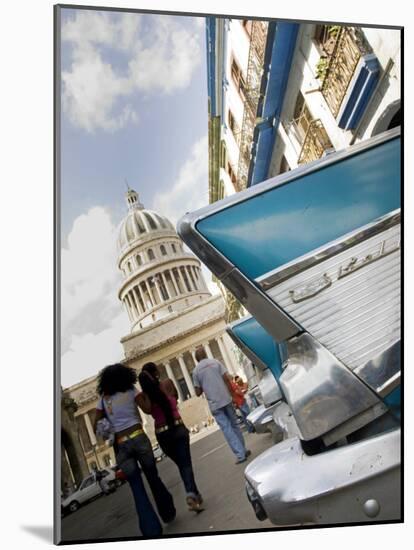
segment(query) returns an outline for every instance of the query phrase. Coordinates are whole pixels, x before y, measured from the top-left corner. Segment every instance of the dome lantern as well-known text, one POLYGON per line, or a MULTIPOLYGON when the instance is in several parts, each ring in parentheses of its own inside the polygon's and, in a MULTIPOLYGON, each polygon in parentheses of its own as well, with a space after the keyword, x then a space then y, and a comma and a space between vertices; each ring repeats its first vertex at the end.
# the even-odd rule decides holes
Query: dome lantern
POLYGON ((142 209, 144 208, 143 204, 139 202, 139 196, 137 192, 128 186, 128 190, 125 195, 127 204, 129 210, 138 209, 142 209))

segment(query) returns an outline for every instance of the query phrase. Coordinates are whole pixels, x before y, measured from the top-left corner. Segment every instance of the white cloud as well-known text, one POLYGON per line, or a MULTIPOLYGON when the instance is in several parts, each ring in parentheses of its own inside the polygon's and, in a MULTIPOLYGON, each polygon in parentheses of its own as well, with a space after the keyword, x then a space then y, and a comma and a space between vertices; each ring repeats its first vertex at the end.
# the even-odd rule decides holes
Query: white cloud
POLYGON ((95 11, 80 11, 72 18, 64 22, 62 29, 62 41, 72 44, 70 68, 62 72, 63 93, 62 98, 62 108, 73 124, 89 132, 99 129, 114 131, 130 123, 138 123, 139 115, 128 101, 132 101, 138 92, 168 94, 188 86, 195 68, 199 64, 201 57, 200 39, 201 27, 197 25, 185 27, 175 18, 166 16, 146 17, 136 14, 111 14, 95 11))
MULTIPOLYGON (((158 193, 154 196, 153 205, 153 209, 165 215, 175 225, 180 217, 189 211, 193 211, 208 204, 208 140, 206 135, 194 144, 189 158, 182 167, 178 175, 176 183, 167 191, 158 193)), ((209 289, 212 294, 217 294, 221 292, 212 280, 212 273, 202 264, 203 273, 209 289)))
POLYGON ((97 50, 90 46, 85 46, 82 50, 82 55, 78 55, 72 64, 71 71, 63 72, 62 77, 64 88, 62 103, 63 109, 68 115, 72 123, 90 132, 98 128, 113 131, 118 129, 130 121, 137 122, 138 116, 130 105, 126 105, 120 113, 114 114, 114 105, 121 97, 128 96, 132 89, 131 83, 128 78, 124 78, 116 74, 109 63, 105 63, 97 50))
POLYGON ((123 312, 113 319, 109 327, 97 334, 90 332, 80 336, 73 335, 70 349, 63 355, 61 360, 62 376, 62 383, 63 387, 68 387, 84 379, 95 375, 104 367, 109 364, 119 361, 123 356, 123 351, 119 339, 126 334, 129 328, 126 321, 127 315, 123 312))
POLYGON ((151 43, 146 46, 138 45, 136 49, 134 59, 130 61, 129 66, 132 80, 138 89, 147 92, 159 91, 163 93, 169 94, 176 90, 183 89, 189 85, 194 68, 198 65, 201 54, 197 32, 181 28, 171 18, 159 18, 155 27, 151 43))
POLYGON ((193 147, 189 158, 182 167, 175 182, 168 191, 156 193, 153 200, 153 209, 160 212, 171 220, 174 224, 188 211, 192 211, 208 204, 208 144, 207 135, 195 143, 193 147))
POLYGON ((111 220, 110 213, 101 207, 95 207, 76 219, 68 239, 68 247, 62 249, 61 281, 62 339, 62 381, 64 385, 72 384, 95 373, 97 364, 108 363, 123 356, 119 339, 128 333, 129 328, 127 315, 117 297, 117 291, 120 285, 121 279, 117 266, 117 254, 116 245, 117 229, 111 220), (107 352, 109 357, 104 359, 107 352))

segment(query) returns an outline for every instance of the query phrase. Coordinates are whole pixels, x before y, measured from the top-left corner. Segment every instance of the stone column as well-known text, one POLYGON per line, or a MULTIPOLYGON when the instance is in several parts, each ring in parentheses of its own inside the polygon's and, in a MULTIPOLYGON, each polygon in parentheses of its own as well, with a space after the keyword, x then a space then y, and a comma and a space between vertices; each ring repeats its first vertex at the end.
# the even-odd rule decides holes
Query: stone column
POLYGON ((150 302, 152 307, 156 306, 155 305, 155 302, 151 292, 150 289, 149 285, 145 279, 143 282, 147 291, 150 302))
POLYGON ((164 301, 159 284, 157 277, 157 275, 156 274, 153 278, 155 285, 156 290, 158 294, 160 301, 160 303, 163 303, 164 301))
POLYGON ((87 430, 92 446, 96 445, 97 443, 96 437, 93 431, 92 423, 91 423, 88 412, 87 414, 86 412, 83 416, 87 430))
POLYGON ((192 269, 193 276, 197 290, 199 290, 201 289, 201 285, 199 279, 198 280, 196 272, 196 268, 195 266, 191 266, 191 271, 192 269))
POLYGON ((161 275, 168 298, 169 299, 171 299, 171 295, 170 291, 168 287, 167 280, 164 274, 164 272, 161 272, 161 275))
POLYGON ((198 289, 196 288, 192 273, 190 273, 191 269, 191 267, 189 266, 185 266, 185 269, 190 286, 195 292, 198 289))
POLYGON ((125 296, 123 300, 123 302, 125 306, 130 322, 134 322, 133 321, 129 307, 127 297, 125 296))
POLYGON ((172 269, 169 270, 170 277, 172 281, 173 286, 177 296, 181 295, 180 294, 180 293, 177 283, 175 279, 174 273, 172 269))
POLYGON ((173 382, 175 387, 176 387, 180 402, 181 401, 183 401, 183 397, 181 389, 177 381, 169 361, 165 361, 164 364, 168 378, 170 378, 173 382))
POLYGON ((128 299, 128 302, 130 306, 131 316, 133 321, 135 321, 136 315, 136 309, 133 302, 132 298, 129 291, 127 295, 128 299))
POLYGON ((177 356, 179 363, 190 394, 192 397, 196 395, 191 377, 188 372, 187 366, 186 365, 182 354, 181 354, 177 356))
POLYGON ((195 367, 198 363, 198 362, 195 355, 195 349, 191 349, 193 350, 190 350, 190 352, 192 356, 194 363, 195 367))
POLYGON ((132 291, 134 295, 136 304, 137 304, 138 314, 141 315, 143 314, 139 299, 138 292, 136 289, 136 287, 133 287, 132 291))
POLYGON ((217 342, 224 362, 227 367, 228 370, 231 375, 235 375, 236 374, 234 370, 233 363, 232 365, 230 358, 229 360, 228 354, 221 336, 220 336, 216 338, 217 342))
POLYGON ((206 351, 208 357, 212 359, 215 357, 213 355, 211 349, 209 345, 209 344, 208 340, 207 342, 203 344, 204 347, 206 351))
POLYGON ((133 290, 131 289, 128 294, 129 294, 129 299, 132 306, 133 314, 134 312, 134 317, 138 317, 139 316, 139 312, 138 307, 135 301, 135 297, 133 294, 133 290))
POLYGON ((181 270, 179 266, 177 269, 179 276, 180 279, 184 290, 184 293, 186 293, 188 292, 187 287, 185 283, 185 281, 181 270))

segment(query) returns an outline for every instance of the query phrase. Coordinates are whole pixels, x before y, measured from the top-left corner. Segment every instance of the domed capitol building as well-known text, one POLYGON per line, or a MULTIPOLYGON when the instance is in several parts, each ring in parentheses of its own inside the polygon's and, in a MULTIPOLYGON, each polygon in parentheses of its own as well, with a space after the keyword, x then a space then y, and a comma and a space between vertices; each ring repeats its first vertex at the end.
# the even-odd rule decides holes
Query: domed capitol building
MULTIPOLYGON (((200 261, 192 254, 184 250, 183 244, 170 221, 158 213, 144 208, 134 190, 128 189, 126 196, 128 211, 119 227, 118 246, 118 267, 122 273, 123 279, 117 294, 130 320, 130 332, 121 339, 125 357, 119 361, 139 371, 146 362, 153 361, 159 366, 162 378, 172 378, 178 391, 180 412, 187 426, 200 425, 211 416, 204 396, 197 399, 192 381, 192 372, 196 364, 195 347, 202 345, 209 357, 214 357, 224 364, 231 375, 245 375, 233 352, 234 345, 225 332, 225 306, 221 294, 211 295, 202 274, 200 261)), ((97 400, 96 387, 96 375, 65 390, 64 394, 76 403, 77 409, 74 415, 78 433, 71 436, 80 439, 89 470, 94 463, 101 467, 115 463, 113 450, 97 439, 92 428, 94 412, 97 400)), ((151 439, 155 441, 152 418, 141 412, 144 428, 151 439)), ((70 449, 66 448, 62 455, 62 473, 71 471, 70 449)))

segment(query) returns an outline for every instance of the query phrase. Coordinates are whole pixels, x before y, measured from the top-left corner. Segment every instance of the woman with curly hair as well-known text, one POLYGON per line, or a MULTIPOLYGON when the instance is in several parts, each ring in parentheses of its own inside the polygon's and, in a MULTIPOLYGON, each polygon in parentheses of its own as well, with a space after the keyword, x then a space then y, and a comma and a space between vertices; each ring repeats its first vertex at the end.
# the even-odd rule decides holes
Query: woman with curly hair
POLYGON ((157 536, 162 534, 162 527, 145 490, 138 462, 146 477, 152 492, 160 516, 166 524, 175 518, 176 512, 172 497, 159 477, 150 441, 142 428, 142 421, 137 407, 140 403, 141 398, 135 386, 137 379, 137 374, 135 370, 120 364, 114 364, 106 367, 99 373, 97 391, 100 396, 97 406, 94 427, 96 432, 97 422, 106 417, 113 427, 115 434, 114 448, 118 465, 126 476, 133 494, 141 532, 145 536, 157 536))
POLYGON ((139 405, 144 412, 153 416, 156 437, 159 444, 164 453, 174 461, 178 468, 186 490, 189 510, 199 512, 203 511, 202 499, 195 482, 190 451, 189 438, 189 433, 181 418, 177 406, 178 394, 173 382, 169 379, 159 382, 160 374, 155 363, 149 362, 144 365, 138 379, 143 391, 139 396, 139 405))

